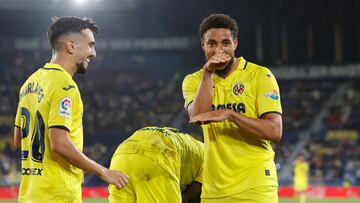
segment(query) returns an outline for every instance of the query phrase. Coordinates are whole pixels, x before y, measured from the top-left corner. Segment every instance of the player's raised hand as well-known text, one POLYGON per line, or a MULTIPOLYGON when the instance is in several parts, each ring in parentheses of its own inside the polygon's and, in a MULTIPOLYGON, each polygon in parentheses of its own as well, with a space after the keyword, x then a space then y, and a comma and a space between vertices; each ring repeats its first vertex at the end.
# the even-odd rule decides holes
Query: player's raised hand
POLYGON ((231 57, 229 55, 222 51, 216 51, 214 55, 208 60, 204 66, 204 70, 205 69, 210 72, 214 72, 216 70, 221 70, 225 68, 227 64, 231 61, 231 57))
POLYGON ((122 172, 108 169, 105 168, 101 176, 100 177, 101 179, 109 184, 111 184, 115 185, 117 189, 120 189, 125 186, 128 182, 129 176, 126 174, 122 172))

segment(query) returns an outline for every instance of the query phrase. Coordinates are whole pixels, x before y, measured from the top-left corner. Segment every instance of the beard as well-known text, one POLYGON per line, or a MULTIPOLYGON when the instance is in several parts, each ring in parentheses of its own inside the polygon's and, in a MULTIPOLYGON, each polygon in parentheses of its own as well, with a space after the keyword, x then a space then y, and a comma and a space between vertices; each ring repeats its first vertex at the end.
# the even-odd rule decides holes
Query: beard
POLYGON ((84 62, 80 63, 76 63, 76 73, 83 74, 85 74, 87 70, 85 66, 84 62))
POLYGON ((223 67, 225 68, 220 69, 216 69, 215 72, 219 74, 225 73, 229 71, 230 70, 232 65, 233 65, 235 60, 235 56, 231 56, 231 58, 229 62, 223 67))
POLYGON ((235 60, 235 56, 231 56, 231 58, 229 62, 227 64, 224 69, 226 70, 230 69, 233 64, 235 60))

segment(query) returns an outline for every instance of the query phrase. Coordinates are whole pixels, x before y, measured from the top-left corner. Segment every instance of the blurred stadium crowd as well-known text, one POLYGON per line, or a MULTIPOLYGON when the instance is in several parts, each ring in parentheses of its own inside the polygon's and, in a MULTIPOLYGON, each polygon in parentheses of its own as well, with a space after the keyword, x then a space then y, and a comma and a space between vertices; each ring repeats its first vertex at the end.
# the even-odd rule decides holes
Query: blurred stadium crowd
MULTIPOLYGON (((360 185, 360 141, 359 137, 360 111, 360 80, 330 78, 318 80, 285 80, 279 79, 284 113, 284 134, 281 142, 274 146, 276 151, 276 162, 279 170, 287 163, 294 150, 294 146, 304 139, 305 143, 301 151, 306 152, 311 168, 311 179, 315 185, 340 185, 347 184, 360 185), (299 133, 316 125, 320 125, 320 129, 313 133, 306 139, 299 133), (324 113, 321 123, 317 124, 316 119, 324 113), (341 87, 340 92, 336 89, 341 87)), ((103 68, 101 60, 98 60, 95 65, 91 66, 87 74, 76 78, 83 97, 84 105, 85 152, 91 157, 101 162, 107 161, 117 145, 135 130, 148 125, 170 125, 190 132, 201 139, 201 131, 193 126, 189 126, 184 112, 181 91, 181 83, 184 73, 178 72, 171 74, 159 76, 146 70, 126 69, 120 71, 103 68)), ((2 53, 2 64, 7 64, 1 69, 0 98, 0 167, 1 185, 15 185, 19 183, 20 166, 20 152, 12 146, 12 134, 14 118, 18 99, 18 92, 19 86, 34 69, 42 65, 44 56, 40 53, 25 53, 17 52, 16 54, 2 53)), ((290 179, 285 178, 283 183, 289 183, 290 179)))
MULTIPOLYGON (((198 127, 189 125, 183 106, 183 99, 181 93, 181 83, 184 76, 200 67, 204 60, 197 40, 195 45, 180 51, 159 50, 136 53, 132 49, 127 52, 121 51, 98 50, 97 57, 90 65, 86 76, 75 76, 82 95, 84 107, 85 153, 99 162, 107 165, 111 155, 119 143, 140 127, 152 125, 177 127, 202 139, 201 132, 198 127)), ((274 145, 280 185, 291 185, 292 162, 297 154, 301 152, 305 154, 310 165, 310 183, 315 186, 328 185, 345 186, 360 185, 360 74, 349 77, 340 76, 304 77, 279 77, 275 68, 274 73, 278 80, 282 96, 284 131, 281 143, 274 145)), ((327 30, 320 30, 322 22, 332 13, 331 9, 320 14, 310 10, 316 8, 317 4, 308 5, 310 1, 297 1, 294 6, 285 4, 290 9, 278 8, 280 0, 275 6, 282 14, 276 18, 271 21, 278 24, 279 29, 275 36, 270 36, 264 43, 264 48, 259 47, 254 33, 265 33, 254 26, 252 31, 243 30, 248 25, 240 18, 249 13, 232 15, 245 25, 240 25, 240 52, 246 59, 262 64, 272 64, 270 68, 302 65, 305 69, 314 64, 324 64, 341 69, 344 64, 354 64, 355 68, 360 69, 360 20, 357 21, 358 31, 350 30, 345 19, 340 39, 337 35, 336 26, 330 28, 333 34, 317 35, 327 30), (315 26, 308 27, 309 19, 303 21, 301 34, 297 34, 299 28, 290 26, 304 16, 312 16, 308 14, 319 15, 313 22, 315 26), (274 39, 280 45, 267 44, 274 39), (330 40, 335 45, 328 45, 325 40, 330 40), (247 36, 253 43, 244 42, 247 36), (295 5, 303 8, 296 11, 295 5), (288 28, 280 25, 284 21, 288 28), (320 40, 312 46, 313 40, 320 40), (350 45, 355 40, 355 45, 350 45), (339 46, 336 40, 340 40, 339 46)), ((0 186, 11 186, 19 184, 21 174, 20 151, 15 149, 12 143, 12 136, 20 86, 35 69, 41 67, 50 57, 49 50, 34 49, 30 50, 21 50, 7 47, 7 39, 18 31, 14 27, 0 32, 0 180, 0 186)), ((155 27, 162 36, 177 34, 187 36, 196 36, 197 26, 204 13, 194 14, 193 18, 200 16, 197 21, 190 25, 180 24, 176 27, 170 22, 179 22, 180 14, 175 14, 167 19, 162 29, 155 27)), ((154 22, 143 23, 129 10, 127 14, 131 15, 138 24, 134 31, 154 26, 156 21, 164 18, 159 10, 150 10, 141 17, 156 14, 154 22)), ((85 176, 85 185, 99 185, 104 183, 92 176, 85 176)), ((330 20, 335 23, 340 18, 351 19, 360 15, 349 12, 330 20)), ((220 5, 211 0, 212 6, 206 12, 214 12, 220 5)), ((103 19, 98 16, 106 29, 112 26, 103 19)), ((43 16, 32 17, 28 22, 40 20, 43 16)), ((339 8, 345 10, 353 6, 349 3, 339 8)), ((188 15, 181 22, 192 21, 188 15)), ((5 11, 0 17, 7 15, 12 11, 5 11)), ((29 32, 30 37, 38 34, 29 32)), ((43 35, 45 29, 39 29, 43 35)), ((169 6, 166 2, 162 7, 169 6)), ((323 0, 326 5, 331 4, 323 0)), ((155 34, 148 30, 149 34, 155 34)))

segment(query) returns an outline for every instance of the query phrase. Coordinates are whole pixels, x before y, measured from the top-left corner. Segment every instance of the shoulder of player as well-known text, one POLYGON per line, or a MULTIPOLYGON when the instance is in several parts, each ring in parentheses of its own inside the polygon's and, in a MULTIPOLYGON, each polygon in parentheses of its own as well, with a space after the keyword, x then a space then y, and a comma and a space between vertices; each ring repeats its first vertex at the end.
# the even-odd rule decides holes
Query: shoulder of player
POLYGON ((79 89, 76 83, 72 78, 68 77, 55 77, 51 82, 51 84, 50 85, 52 90, 57 91, 61 90, 64 91, 79 91, 79 89))
POLYGON ((184 81, 189 80, 199 80, 201 77, 203 73, 203 71, 204 70, 200 69, 198 71, 191 73, 185 76, 184 81))
POLYGON ((248 61, 247 67, 247 71, 251 71, 254 76, 257 77, 261 77, 265 76, 269 77, 273 77, 273 75, 271 71, 268 67, 263 66, 249 62, 248 61))
POLYGON ((247 61, 246 70, 251 70, 257 72, 266 72, 270 71, 269 68, 250 62, 247 61))
POLYGON ((190 152, 193 153, 201 155, 203 155, 204 148, 204 144, 191 135, 186 133, 178 133, 177 135, 185 147, 184 148, 190 152))

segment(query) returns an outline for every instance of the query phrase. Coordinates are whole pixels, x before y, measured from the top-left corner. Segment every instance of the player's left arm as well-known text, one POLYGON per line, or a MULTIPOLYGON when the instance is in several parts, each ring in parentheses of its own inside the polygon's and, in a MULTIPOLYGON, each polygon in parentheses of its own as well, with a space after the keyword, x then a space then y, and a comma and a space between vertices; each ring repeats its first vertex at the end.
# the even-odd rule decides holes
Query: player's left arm
POLYGON ((233 122, 240 128, 262 139, 269 140, 275 142, 281 141, 282 133, 282 124, 281 107, 279 89, 277 82, 273 74, 269 70, 265 68, 261 68, 258 72, 256 78, 257 84, 255 87, 256 94, 257 96, 255 106, 257 107, 258 117, 254 118, 247 117, 247 116, 237 112, 228 109, 222 110, 213 111, 198 115, 190 119, 190 123, 200 123, 202 124, 210 122, 215 122, 229 120, 233 122))
POLYGON ((188 185, 186 189, 182 192, 182 203, 200 203, 200 199, 201 191, 202 184, 196 181, 194 181, 189 185, 188 185))
POLYGON ((230 110, 229 115, 229 119, 235 123, 238 126, 243 129, 260 138, 274 142, 279 142, 282 136, 282 117, 280 114, 276 113, 266 113, 259 119, 249 118, 244 116, 239 113, 230 110))
POLYGON ((217 122, 222 121, 229 120, 233 122, 240 128, 262 139, 269 140, 275 142, 279 142, 282 136, 282 116, 278 113, 273 113, 271 112, 263 114, 261 118, 250 118, 243 115, 237 112, 227 109, 221 110, 208 112, 191 118, 189 123, 205 124, 211 122, 217 122))

